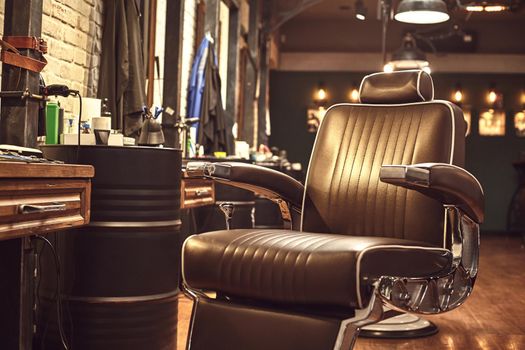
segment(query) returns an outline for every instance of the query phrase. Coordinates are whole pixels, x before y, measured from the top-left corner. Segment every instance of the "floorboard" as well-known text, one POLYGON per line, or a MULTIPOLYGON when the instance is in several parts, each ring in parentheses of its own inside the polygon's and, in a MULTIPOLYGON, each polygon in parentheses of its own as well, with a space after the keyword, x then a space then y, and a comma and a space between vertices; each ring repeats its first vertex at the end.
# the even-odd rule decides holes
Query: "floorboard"
MULTIPOLYGON (((440 329, 439 333, 430 337, 406 340, 378 340, 359 338, 354 349, 359 350, 388 349, 392 350, 401 349, 405 350, 438 349, 472 350, 476 349, 485 350, 525 350, 525 250, 520 237, 512 236, 482 236, 480 258, 480 270, 473 294, 462 307, 443 315, 429 317, 440 329)), ((181 296, 179 303, 178 345, 177 350, 185 349, 192 304, 191 300, 181 296)))

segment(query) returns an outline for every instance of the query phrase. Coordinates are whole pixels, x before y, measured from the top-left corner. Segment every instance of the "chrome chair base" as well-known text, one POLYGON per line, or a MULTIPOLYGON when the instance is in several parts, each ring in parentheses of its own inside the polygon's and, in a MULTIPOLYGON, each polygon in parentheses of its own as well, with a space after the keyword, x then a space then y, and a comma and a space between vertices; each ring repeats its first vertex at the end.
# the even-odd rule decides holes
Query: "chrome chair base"
POLYGON ((381 338, 385 339, 394 338, 414 338, 430 336, 436 334, 438 331, 438 327, 433 323, 423 318, 421 318, 415 315, 406 313, 389 318, 375 324, 369 325, 362 328, 359 334, 359 337, 368 338, 381 338))

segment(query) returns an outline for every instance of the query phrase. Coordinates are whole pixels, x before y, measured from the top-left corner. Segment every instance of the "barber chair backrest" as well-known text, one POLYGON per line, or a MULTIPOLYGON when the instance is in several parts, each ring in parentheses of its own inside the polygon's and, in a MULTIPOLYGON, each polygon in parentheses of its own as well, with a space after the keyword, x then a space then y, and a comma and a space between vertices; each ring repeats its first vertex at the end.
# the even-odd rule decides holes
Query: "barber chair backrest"
POLYGON ((425 242, 438 246, 444 246, 444 210, 441 204, 419 193, 384 183, 379 180, 379 173, 382 165, 437 162, 464 166, 464 158, 466 125, 461 109, 449 102, 433 100, 434 90, 431 75, 419 70, 379 73, 366 76, 361 83, 359 104, 340 104, 332 106, 327 112, 318 132, 311 157, 306 182, 301 230, 311 232, 326 232, 350 235, 392 237, 425 242))

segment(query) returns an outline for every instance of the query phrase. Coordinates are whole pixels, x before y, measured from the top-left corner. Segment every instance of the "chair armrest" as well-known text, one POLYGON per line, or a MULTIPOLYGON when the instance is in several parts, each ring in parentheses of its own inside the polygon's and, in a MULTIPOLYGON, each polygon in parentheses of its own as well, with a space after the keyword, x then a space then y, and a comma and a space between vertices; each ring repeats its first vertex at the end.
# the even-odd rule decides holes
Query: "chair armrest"
POLYGON ((478 223, 482 223, 484 219, 484 195, 483 190, 479 182, 472 174, 461 168, 453 165, 441 163, 421 163, 423 164, 405 165, 382 165, 380 172, 380 178, 383 182, 415 190, 421 193, 439 201, 445 205, 451 205, 457 207, 467 214, 471 219, 478 223))
POLYGON ((304 186, 300 182, 289 176, 278 171, 260 166, 238 162, 220 162, 216 163, 206 162, 189 162, 186 167, 186 175, 192 177, 202 177, 211 178, 218 182, 249 190, 253 192, 273 200, 282 199, 289 203, 296 208, 301 208, 304 190, 304 186))

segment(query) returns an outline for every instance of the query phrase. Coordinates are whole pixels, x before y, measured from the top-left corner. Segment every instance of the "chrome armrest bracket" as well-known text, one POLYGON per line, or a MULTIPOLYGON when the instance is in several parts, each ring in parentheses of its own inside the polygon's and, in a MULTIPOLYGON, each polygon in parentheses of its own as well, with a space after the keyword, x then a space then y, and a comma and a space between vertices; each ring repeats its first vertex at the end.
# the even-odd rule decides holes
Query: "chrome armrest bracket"
POLYGON ((192 161, 187 163, 185 171, 185 176, 191 178, 201 178, 206 177, 206 178, 210 177, 214 170, 214 166, 212 162, 196 161, 192 161))
POLYGON ((377 293, 384 303, 391 308, 398 311, 425 314, 435 314, 449 311, 461 305, 471 293, 474 285, 478 270, 479 250, 479 225, 457 208, 453 206, 445 206, 447 221, 447 227, 451 233, 450 249, 453 257, 451 269, 440 275, 427 278, 410 278, 395 276, 384 276, 379 279, 377 293))
POLYGON ((229 179, 230 175, 230 168, 226 166, 217 166, 213 163, 207 162, 192 161, 187 164, 185 174, 188 177, 207 178, 215 181, 219 183, 240 188, 251 191, 254 193, 271 201, 278 205, 284 224, 284 228, 289 229, 293 229, 292 210, 299 211, 300 213, 300 209, 294 206, 290 202, 286 200, 278 193, 269 189, 248 183, 233 181, 229 179))

